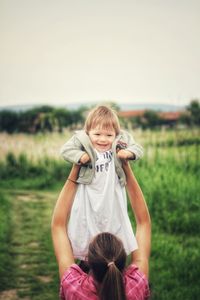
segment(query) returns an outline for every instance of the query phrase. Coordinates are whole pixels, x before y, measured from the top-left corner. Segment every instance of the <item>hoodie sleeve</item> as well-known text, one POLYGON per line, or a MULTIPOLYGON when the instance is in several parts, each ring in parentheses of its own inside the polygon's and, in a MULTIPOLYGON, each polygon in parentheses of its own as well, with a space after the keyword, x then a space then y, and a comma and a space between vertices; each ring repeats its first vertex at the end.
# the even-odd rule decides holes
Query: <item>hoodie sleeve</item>
POLYGON ((77 137, 75 136, 77 135, 73 135, 61 148, 60 150, 60 154, 63 158, 63 159, 72 163, 79 164, 79 161, 81 157, 85 152, 83 147, 81 143, 77 137))
POLYGON ((122 131, 121 134, 122 134, 118 142, 117 147, 119 143, 120 144, 123 145, 123 148, 135 154, 135 160, 137 160, 143 157, 143 147, 135 142, 135 141, 131 134, 126 131, 122 131))

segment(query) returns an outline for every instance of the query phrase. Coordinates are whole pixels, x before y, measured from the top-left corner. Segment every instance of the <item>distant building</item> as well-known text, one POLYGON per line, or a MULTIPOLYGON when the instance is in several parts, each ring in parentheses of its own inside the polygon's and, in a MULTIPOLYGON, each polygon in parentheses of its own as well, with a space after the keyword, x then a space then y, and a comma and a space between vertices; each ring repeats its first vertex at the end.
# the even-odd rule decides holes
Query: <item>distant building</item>
POLYGON ((177 124, 180 118, 183 113, 184 112, 175 111, 177 112, 159 112, 158 114, 162 120, 163 120, 165 125, 167 125, 172 126, 177 124))
POLYGON ((118 114, 120 117, 127 118, 139 117, 143 117, 146 110, 132 110, 128 111, 119 111, 118 114))
MULTIPOLYGON (((174 111, 172 112, 154 112, 163 120, 162 125, 171 126, 169 127, 173 126, 177 124, 180 118, 183 113, 183 111, 174 111)), ((124 119, 143 118, 144 118, 144 114, 149 110, 132 110, 128 111, 119 111, 118 113, 119 117, 123 118, 124 119)))

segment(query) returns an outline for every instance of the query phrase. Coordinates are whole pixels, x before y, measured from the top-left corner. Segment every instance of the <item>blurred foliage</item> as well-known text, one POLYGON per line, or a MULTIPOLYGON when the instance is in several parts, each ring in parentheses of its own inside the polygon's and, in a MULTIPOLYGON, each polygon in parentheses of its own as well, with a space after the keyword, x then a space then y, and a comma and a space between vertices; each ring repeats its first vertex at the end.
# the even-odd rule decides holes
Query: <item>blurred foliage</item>
POLYGON ((48 132, 57 131, 62 132, 63 128, 73 126, 77 126, 81 123, 81 127, 84 121, 84 112, 86 108, 80 107, 79 109, 71 111, 63 108, 56 108, 49 106, 42 106, 38 107, 25 111, 17 112, 5 110, 0 111, 0 131, 4 131, 10 133, 17 133, 21 132, 30 133, 34 134, 40 132, 48 132))
POLYGON ((144 129, 151 128, 149 129, 157 128, 162 125, 164 124, 163 120, 156 111, 148 110, 144 112, 144 116, 142 117, 137 117, 136 121, 141 128, 144 129))
MULTIPOLYGON (((56 108, 49 106, 41 106, 25 111, 17 112, 6 110, 0 111, 0 131, 4 131, 10 133, 17 133, 22 132, 34 134, 40 132, 50 132, 55 131, 62 132, 64 128, 82 128, 86 117, 86 113, 91 107, 82 106, 76 110, 70 110, 63 108, 56 108)), ((132 128, 139 127, 143 129, 156 129, 162 126, 175 126, 179 123, 189 127, 194 126, 200 126, 200 104, 198 99, 194 99, 187 107, 185 112, 182 113, 179 120, 173 124, 167 124, 165 120, 160 116, 158 112, 151 110, 146 110, 143 115, 130 118, 127 120, 124 118, 120 117, 121 123, 126 127, 128 122, 132 128)), ((101 104, 112 106, 111 107, 117 112, 121 111, 119 105, 114 102, 108 101, 101 104)))
POLYGON ((182 115, 182 122, 188 125, 189 126, 200 126, 200 103, 198 99, 195 99, 191 101, 191 102, 187 107, 187 111, 186 113, 182 115))
POLYGON ((24 188, 38 188, 42 189, 44 188, 51 187, 61 180, 63 178, 65 178, 69 171, 71 164, 69 163, 64 163, 60 161, 54 160, 47 157, 44 157, 36 162, 27 159, 27 155, 24 153, 20 154, 17 158, 12 152, 9 152, 6 157, 5 160, 0 162, 0 186, 8 187, 12 184, 13 187, 17 187, 19 184, 24 188), (24 180, 22 182, 19 180, 24 180))

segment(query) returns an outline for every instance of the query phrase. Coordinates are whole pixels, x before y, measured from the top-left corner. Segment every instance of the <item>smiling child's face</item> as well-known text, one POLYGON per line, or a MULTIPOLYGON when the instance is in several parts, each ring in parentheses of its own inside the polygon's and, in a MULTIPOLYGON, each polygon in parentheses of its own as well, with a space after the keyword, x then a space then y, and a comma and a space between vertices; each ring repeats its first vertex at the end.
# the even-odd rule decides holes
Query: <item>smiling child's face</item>
POLYGON ((94 148, 98 151, 101 152, 103 152, 111 149, 113 141, 115 140, 116 134, 114 129, 106 129, 97 127, 92 129, 88 132, 88 134, 89 136, 94 148))

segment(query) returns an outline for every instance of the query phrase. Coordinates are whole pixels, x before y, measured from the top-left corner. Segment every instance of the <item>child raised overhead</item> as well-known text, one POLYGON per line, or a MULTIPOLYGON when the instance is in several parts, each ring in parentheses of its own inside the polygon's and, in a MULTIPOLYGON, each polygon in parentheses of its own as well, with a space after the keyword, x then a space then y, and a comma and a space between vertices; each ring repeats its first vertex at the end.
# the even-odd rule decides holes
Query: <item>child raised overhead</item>
POLYGON ((138 160, 143 154, 143 150, 141 146, 135 142, 130 134, 121 130, 118 118, 115 112, 109 106, 98 106, 89 112, 88 116, 85 122, 84 130, 77 131, 63 146, 61 150, 61 154, 64 159, 73 163, 82 165, 76 182, 79 184, 75 197, 68 226, 68 233, 71 243, 73 251, 75 257, 82 260, 87 260, 88 246, 93 237, 102 232, 109 232, 119 237, 123 242, 127 255, 137 248, 137 244, 128 215, 126 191, 125 192, 126 177, 122 167, 122 160, 138 160))

